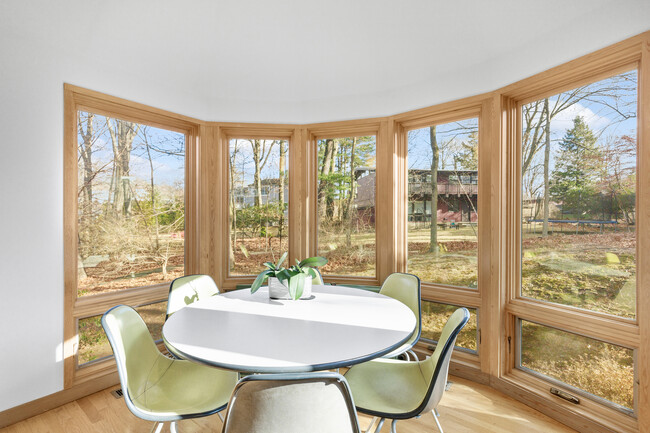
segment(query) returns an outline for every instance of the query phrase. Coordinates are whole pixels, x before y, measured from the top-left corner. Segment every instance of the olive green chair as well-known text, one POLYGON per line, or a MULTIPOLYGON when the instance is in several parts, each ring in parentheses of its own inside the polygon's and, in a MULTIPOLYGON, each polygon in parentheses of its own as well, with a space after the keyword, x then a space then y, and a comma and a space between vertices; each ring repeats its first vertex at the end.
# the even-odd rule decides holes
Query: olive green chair
POLYGON ((102 324, 114 353, 125 402, 130 411, 139 418, 156 422, 152 431, 160 432, 165 422, 170 422, 170 432, 177 432, 176 422, 183 419, 207 416, 219 412, 225 408, 238 377, 237 373, 201 365, 188 361, 168 358, 159 351, 151 336, 145 323, 136 311, 129 306, 119 305, 107 311, 102 318, 102 324))
POLYGON ((379 293, 398 300, 408 306, 413 312, 417 321, 416 328, 410 338, 401 346, 382 357, 387 358, 394 358, 400 355, 404 354, 407 359, 417 360, 417 356, 411 349, 416 344, 420 337, 421 333, 421 285, 420 280, 416 275, 405 273, 393 273, 387 277, 380 289, 379 293))
POLYGON ((458 335, 469 319, 469 311, 464 308, 459 308, 449 318, 443 329, 435 350, 431 356, 421 361, 403 361, 391 359, 378 359, 351 367, 345 375, 350 387, 358 411, 375 417, 368 431, 372 428, 376 419, 380 418, 375 433, 380 431, 385 419, 392 419, 391 433, 396 433, 396 424, 398 420, 407 419, 420 416, 424 412, 432 412, 438 430, 442 433, 436 409, 446 387, 450 358, 458 335))
POLYGON ((227 411, 222 433, 359 433, 358 419, 348 385, 344 377, 336 373, 328 372, 253 375, 242 378, 233 392, 227 411))
POLYGON ((312 279, 312 284, 315 285, 323 285, 325 284, 321 273, 317 268, 311 268, 315 271, 316 277, 315 275, 312 279))
POLYGON ((213 279, 208 275, 202 275, 188 275, 177 278, 171 282, 168 298, 166 319, 170 317, 175 312, 200 299, 205 299, 220 293, 219 289, 213 279))

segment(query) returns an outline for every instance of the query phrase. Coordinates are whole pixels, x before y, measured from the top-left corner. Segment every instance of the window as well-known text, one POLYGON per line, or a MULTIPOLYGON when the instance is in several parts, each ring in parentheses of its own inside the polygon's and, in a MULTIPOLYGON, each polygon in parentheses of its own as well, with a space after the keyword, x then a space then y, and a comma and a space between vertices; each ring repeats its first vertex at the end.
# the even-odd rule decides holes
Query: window
POLYGON ((318 153, 317 213, 318 219, 318 229, 317 250, 319 255, 328 259, 328 264, 320 269, 324 273, 345 276, 376 276, 376 232, 375 228, 376 208, 376 136, 355 136, 340 138, 317 139, 318 153))
POLYGON ((168 282, 184 274, 185 220, 185 134, 87 111, 78 111, 78 296, 85 296, 168 282))
POLYGON ((637 71, 630 71, 613 77, 529 103, 522 107, 522 244, 521 295, 540 300, 634 319, 636 310, 636 149, 637 71))
POLYGON ((248 275, 262 271, 264 262, 276 262, 284 252, 288 251, 289 239, 288 207, 289 203, 289 144, 288 140, 274 139, 246 139, 230 138, 229 143, 229 191, 230 197, 229 206, 230 236, 229 251, 230 275, 248 275))
POLYGON ((634 375, 633 350, 612 344, 527 321, 519 320, 520 339, 519 358, 518 363, 520 368, 532 371, 575 388, 575 391, 588 393, 630 410, 634 408, 634 375))
MULTIPOLYGON (((80 366, 95 361, 99 361, 111 357, 113 353, 101 323, 102 314, 91 317, 80 319, 78 323, 79 335, 79 348, 77 356, 77 362, 80 366)), ((141 306, 135 308, 147 325, 153 339, 158 342, 162 340, 162 327, 166 317, 167 301, 164 301, 141 306)))
MULTIPOLYGON (((429 301, 422 301, 422 328, 421 339, 437 343, 443 328, 449 316, 459 307, 457 306, 429 301)), ((456 341, 456 347, 462 350, 477 354, 478 348, 477 310, 469 307, 470 318, 467 324, 459 334, 456 341)))
POLYGON ((517 345, 519 352, 514 366, 591 400, 630 414, 635 408, 635 356, 625 332, 606 333, 613 326, 633 325, 637 312, 636 262, 637 130, 638 71, 630 70, 562 92, 538 98, 518 106, 521 122, 520 153, 521 174, 520 183, 521 198, 518 221, 520 233, 520 283, 516 294, 521 307, 517 313, 517 345), (529 320, 526 314, 537 312, 537 320, 529 320))
POLYGON ((408 223, 408 271, 417 275, 425 282, 477 289, 478 273, 478 185, 471 179, 477 179, 478 167, 478 117, 454 122, 433 125, 408 131, 408 166, 409 178, 416 174, 429 180, 427 184, 408 183, 409 202, 414 203, 414 213, 425 214, 426 225, 414 223, 413 217, 408 223), (422 212, 426 203, 427 211, 422 212))
POLYGON ((187 273, 196 273, 197 186, 196 159, 198 140, 198 125, 178 116, 71 86, 65 85, 65 123, 64 244, 65 248, 64 383, 66 388, 84 383, 91 383, 114 371, 110 348, 100 323, 101 315, 111 306, 122 304, 134 306, 143 316, 155 339, 159 339, 170 281, 187 273))

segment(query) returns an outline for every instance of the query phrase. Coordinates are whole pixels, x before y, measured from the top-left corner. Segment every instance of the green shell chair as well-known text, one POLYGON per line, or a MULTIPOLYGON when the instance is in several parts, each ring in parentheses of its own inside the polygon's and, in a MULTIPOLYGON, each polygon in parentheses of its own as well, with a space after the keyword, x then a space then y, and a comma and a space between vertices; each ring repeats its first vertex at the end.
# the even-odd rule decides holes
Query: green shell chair
POLYGON ((416 329, 410 338, 401 346, 382 357, 386 358, 394 358, 403 354, 409 359, 416 360, 418 359, 416 355, 411 349, 416 344, 420 337, 421 333, 421 285, 420 280, 417 276, 406 273, 393 273, 387 277, 382 286, 379 293, 398 300, 408 306, 413 312, 416 317, 417 321, 416 329))
POLYGON ((168 358, 159 351, 141 317, 132 307, 119 305, 107 311, 102 318, 102 324, 114 353, 125 402, 130 411, 139 418, 155 422, 153 430, 157 433, 162 430, 164 423, 170 422, 170 432, 177 432, 176 422, 183 419, 207 416, 219 412, 225 408, 238 377, 236 373, 205 366, 188 361, 168 358))
POLYGON ((443 329, 435 350, 431 356, 421 361, 402 361, 391 359, 379 359, 351 367, 345 375, 350 387, 358 411, 375 417, 367 432, 371 430, 378 417, 380 420, 374 433, 380 432, 385 419, 392 419, 391 433, 396 433, 396 424, 398 420, 407 419, 419 416, 425 412, 431 411, 438 429, 442 433, 436 409, 446 387, 450 358, 458 335, 469 319, 469 311, 464 308, 459 308, 449 318, 443 329))
POLYGON ((316 275, 316 276, 312 278, 312 284, 315 285, 323 285, 325 284, 321 273, 317 268, 311 268, 315 271, 316 275))
POLYGON ((240 380, 233 392, 227 411, 222 433, 359 433, 358 419, 348 385, 344 377, 336 373, 328 372, 273 374, 247 376, 240 380))
POLYGON ((208 275, 202 275, 188 275, 177 278, 171 282, 168 298, 167 311, 166 319, 170 317, 173 313, 198 300, 210 297, 220 293, 219 289, 213 279, 208 275))

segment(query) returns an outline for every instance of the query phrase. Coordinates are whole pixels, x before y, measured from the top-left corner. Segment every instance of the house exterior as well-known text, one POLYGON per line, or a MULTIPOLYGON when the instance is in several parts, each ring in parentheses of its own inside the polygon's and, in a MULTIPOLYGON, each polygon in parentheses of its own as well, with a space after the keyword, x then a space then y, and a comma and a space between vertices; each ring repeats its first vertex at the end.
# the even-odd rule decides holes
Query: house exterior
MULTIPOLYGON (((478 188, 478 174, 476 170, 438 170, 437 177, 437 186, 438 194, 436 223, 477 222, 478 188)), ((431 170, 411 169, 408 173, 408 221, 415 223, 431 223, 432 199, 431 170)), ((355 200, 358 218, 365 222, 374 223, 375 215, 375 201, 376 179, 375 169, 364 167, 357 170, 361 172, 357 181, 357 193, 355 200)))

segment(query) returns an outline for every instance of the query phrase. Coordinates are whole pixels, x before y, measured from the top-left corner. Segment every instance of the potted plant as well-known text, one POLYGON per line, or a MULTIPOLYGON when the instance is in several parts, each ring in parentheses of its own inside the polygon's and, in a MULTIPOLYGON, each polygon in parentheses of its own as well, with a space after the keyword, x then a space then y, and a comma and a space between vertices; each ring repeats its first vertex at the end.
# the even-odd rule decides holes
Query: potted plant
POLYGON ((255 293, 268 278, 269 296, 273 299, 294 299, 307 298, 311 296, 312 279, 317 276, 315 267, 322 266, 327 263, 327 259, 318 256, 307 258, 301 261, 296 260, 296 264, 288 268, 282 266, 288 254, 286 251, 280 258, 276 264, 269 262, 263 263, 267 268, 257 276, 251 287, 251 293, 255 293))

